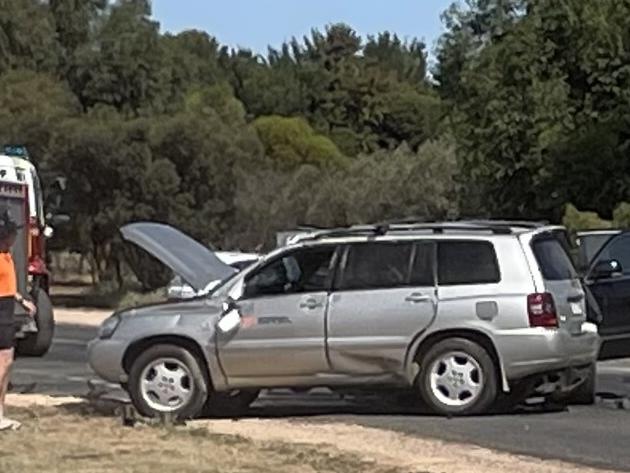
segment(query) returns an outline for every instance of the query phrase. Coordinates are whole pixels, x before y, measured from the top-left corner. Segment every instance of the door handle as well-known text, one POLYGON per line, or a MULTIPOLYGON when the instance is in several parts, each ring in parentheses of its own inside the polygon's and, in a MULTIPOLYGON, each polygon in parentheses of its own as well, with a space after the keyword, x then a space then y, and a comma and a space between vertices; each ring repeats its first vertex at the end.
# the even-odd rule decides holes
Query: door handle
POLYGON ((405 298, 405 301, 414 303, 425 302, 426 302, 431 300, 431 296, 419 293, 412 293, 405 298))
POLYGON ((322 306, 323 305, 316 300, 311 298, 308 298, 301 302, 299 306, 301 308, 303 308, 311 310, 322 306))

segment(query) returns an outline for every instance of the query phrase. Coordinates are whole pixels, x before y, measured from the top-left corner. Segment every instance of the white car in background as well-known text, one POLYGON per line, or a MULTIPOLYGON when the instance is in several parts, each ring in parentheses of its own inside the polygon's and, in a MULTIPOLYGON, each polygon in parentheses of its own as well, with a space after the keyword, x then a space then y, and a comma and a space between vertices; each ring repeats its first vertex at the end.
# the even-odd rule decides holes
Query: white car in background
MULTIPOLYGON (((208 293, 222 281, 219 280, 211 281, 204 289, 198 292, 193 289, 190 285, 186 284, 180 276, 175 276, 168 285, 167 290, 167 296, 169 300, 175 300, 188 299, 206 294, 208 293)), ((239 271, 255 263, 260 259, 261 255, 254 253, 228 252, 217 251, 215 254, 221 261, 239 271)))

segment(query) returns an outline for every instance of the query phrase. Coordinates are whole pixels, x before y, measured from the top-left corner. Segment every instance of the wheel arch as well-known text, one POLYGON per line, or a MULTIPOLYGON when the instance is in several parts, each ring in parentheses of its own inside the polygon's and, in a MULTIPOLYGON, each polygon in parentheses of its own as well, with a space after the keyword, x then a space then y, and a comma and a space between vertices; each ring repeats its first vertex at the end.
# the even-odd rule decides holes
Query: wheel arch
POLYGON ((143 352, 152 346, 165 344, 177 346, 187 350, 201 363, 201 368, 206 375, 209 389, 214 389, 215 377, 215 373, 211 368, 211 363, 204 354, 202 347, 192 338, 182 335, 172 335, 156 335, 140 339, 131 343, 125 351, 122 360, 122 366, 126 375, 129 374, 134 360, 143 352))
POLYGON ((430 333, 417 339, 409 351, 406 370, 407 376, 410 383, 414 384, 420 371, 420 364, 418 362, 427 352, 432 346, 441 341, 450 338, 462 338, 467 339, 476 343, 483 347, 488 353, 497 367, 497 375, 503 392, 509 392, 510 390, 503 363, 498 351, 494 343, 489 335, 480 330, 467 328, 465 329, 446 329, 430 333))

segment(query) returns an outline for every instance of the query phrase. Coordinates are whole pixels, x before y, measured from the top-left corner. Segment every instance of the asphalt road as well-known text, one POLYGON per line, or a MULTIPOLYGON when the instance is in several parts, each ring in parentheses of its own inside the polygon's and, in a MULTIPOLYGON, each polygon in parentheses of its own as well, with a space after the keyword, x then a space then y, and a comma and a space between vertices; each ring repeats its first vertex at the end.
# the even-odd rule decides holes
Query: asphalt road
MULTIPOLYGON (((514 453, 563 460, 592 466, 630 471, 630 402, 621 402, 625 398, 630 399, 630 359, 600 364, 597 390, 605 397, 592 407, 573 407, 563 412, 554 412, 535 410, 504 415, 448 419, 430 416, 418 411, 406 410, 383 402, 377 398, 347 399, 325 392, 317 392, 296 396, 280 391, 263 394, 249 415, 260 417, 286 417, 317 422, 332 420, 400 431, 408 434, 473 444, 514 453)), ((87 381, 94 378, 86 363, 85 345, 95 334, 96 329, 83 327, 62 325, 57 328, 55 342, 50 352, 43 358, 23 358, 16 361, 13 378, 17 391, 26 388, 30 391, 54 395, 83 395, 88 393, 87 381)))

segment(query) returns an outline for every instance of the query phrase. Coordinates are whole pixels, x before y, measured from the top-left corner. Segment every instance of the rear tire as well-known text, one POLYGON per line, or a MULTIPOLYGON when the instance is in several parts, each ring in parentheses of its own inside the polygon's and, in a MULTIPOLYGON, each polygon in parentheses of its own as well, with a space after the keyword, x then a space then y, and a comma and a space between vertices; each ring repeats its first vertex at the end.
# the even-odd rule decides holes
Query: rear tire
POLYGON ((42 289, 39 288, 34 290, 32 296, 37 309, 35 316, 35 321, 38 331, 34 333, 27 333, 24 339, 18 340, 16 350, 18 355, 22 356, 39 357, 44 356, 49 350, 53 341, 55 323, 52 303, 47 293, 42 289))
POLYGON ((177 345, 161 344, 152 346, 140 354, 133 362, 129 373, 128 388, 129 394, 134 406, 141 415, 148 417, 170 416, 180 420, 192 418, 200 414, 208 396, 208 376, 204 375, 203 364, 189 351, 177 345))
POLYGON ((458 416, 478 414, 487 412, 496 400, 498 391, 497 372, 494 362, 486 350, 475 342, 462 338, 449 338, 438 343, 428 350, 421 361, 421 370, 418 380, 420 393, 424 402, 434 413, 451 416, 458 416))
POLYGON ((565 403, 571 405, 593 405, 596 400, 596 363, 593 363, 590 368, 589 374, 587 376, 586 380, 567 396, 565 403))

